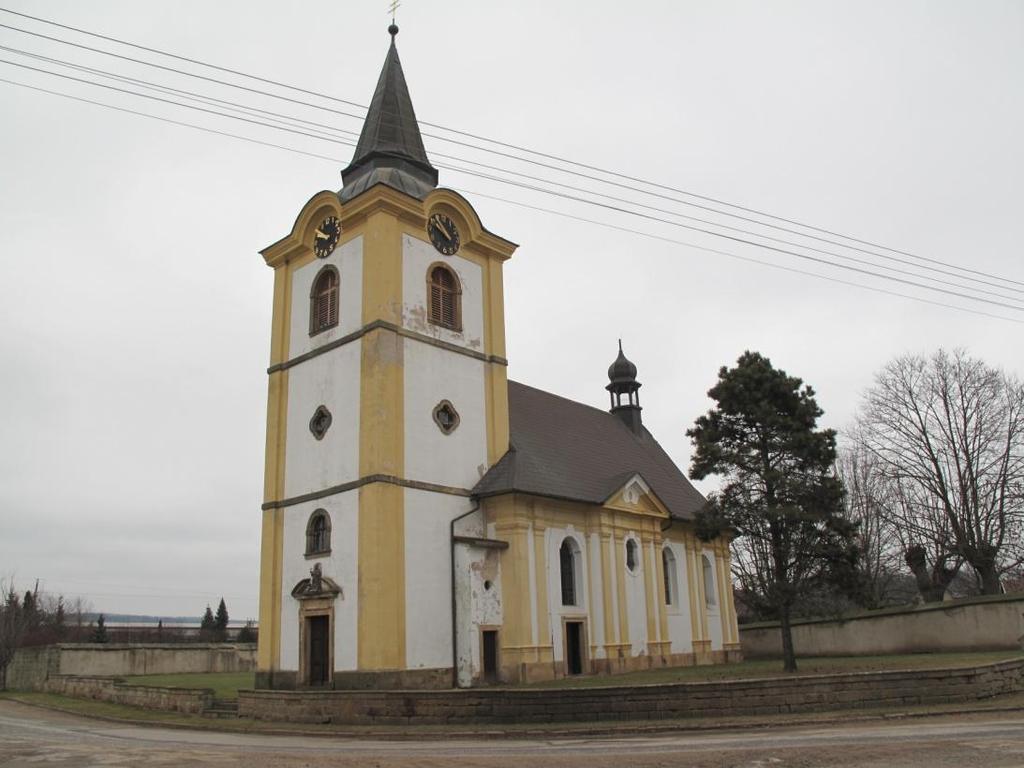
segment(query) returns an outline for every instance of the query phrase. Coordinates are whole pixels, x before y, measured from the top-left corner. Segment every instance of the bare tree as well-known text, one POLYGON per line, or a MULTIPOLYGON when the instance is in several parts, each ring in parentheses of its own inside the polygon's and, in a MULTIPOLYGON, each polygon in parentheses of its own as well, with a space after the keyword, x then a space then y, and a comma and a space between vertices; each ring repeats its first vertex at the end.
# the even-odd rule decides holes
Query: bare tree
POLYGON ((12 660, 16 650, 20 645, 27 628, 29 620, 12 580, 6 583, 0 580, 0 690, 6 690, 7 668, 12 660))
POLYGON ((892 484, 879 469, 877 460, 855 439, 838 453, 836 469, 846 491, 845 508, 847 518, 856 525, 855 541, 860 554, 856 565, 859 575, 858 602, 865 608, 873 609, 896 603, 904 591, 900 587, 904 547, 900 545, 899 533, 893 523, 892 510, 894 504, 892 484))
POLYGON ((988 366, 959 349, 951 353, 940 350, 929 358, 909 355, 893 360, 880 372, 866 394, 859 414, 857 434, 862 447, 878 460, 880 472, 898 488, 896 516, 904 535, 920 534, 918 541, 905 541, 908 560, 920 584, 931 579, 936 590, 947 575, 952 581, 961 560, 975 571, 983 594, 1000 593, 1000 574, 1024 562, 1020 533, 1024 517, 1024 387, 1018 379, 988 366), (927 555, 932 554, 931 572, 927 572, 927 555))

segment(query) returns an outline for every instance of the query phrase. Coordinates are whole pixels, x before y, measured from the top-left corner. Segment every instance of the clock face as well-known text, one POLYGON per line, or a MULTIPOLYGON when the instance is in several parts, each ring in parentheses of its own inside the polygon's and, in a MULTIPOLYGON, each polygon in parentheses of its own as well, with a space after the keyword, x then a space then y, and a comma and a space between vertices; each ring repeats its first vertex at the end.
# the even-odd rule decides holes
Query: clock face
POLYGON ((428 221, 427 229, 432 243, 438 251, 445 255, 452 255, 458 251, 460 244, 459 233, 453 221, 447 216, 441 213, 434 213, 428 221))
POLYGON ((319 258, 325 258, 333 252, 338 243, 341 233, 341 227, 340 220, 334 216, 330 216, 324 220, 314 232, 314 253, 319 258))

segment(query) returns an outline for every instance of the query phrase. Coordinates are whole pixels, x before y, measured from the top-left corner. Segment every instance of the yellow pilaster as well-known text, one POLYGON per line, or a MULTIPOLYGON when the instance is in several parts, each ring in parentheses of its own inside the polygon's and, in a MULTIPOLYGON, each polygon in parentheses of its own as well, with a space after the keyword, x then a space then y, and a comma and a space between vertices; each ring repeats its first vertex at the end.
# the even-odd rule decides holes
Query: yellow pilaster
POLYGON ((609 647, 617 642, 615 631, 616 622, 613 613, 612 586, 612 537, 610 532, 602 531, 600 535, 600 550, 604 628, 604 641, 608 658, 612 658, 614 652, 609 647))
MULTIPOLYGON (((260 671, 268 671, 280 669, 280 632, 282 589, 283 531, 284 513, 279 509, 269 509, 262 512, 259 621, 262 631, 258 639, 257 664, 260 671)), ((284 497, 286 432, 288 393, 288 375, 284 370, 269 375, 266 436, 265 445, 264 502, 276 501, 284 497)), ((271 366, 286 359, 288 354, 291 305, 291 270, 287 263, 275 269, 271 337, 271 366)))
MULTIPOLYGON (((521 654, 523 648, 533 645, 533 624, 529 586, 530 582, 529 567, 529 548, 533 546, 527 522, 498 522, 495 527, 495 535, 500 539, 509 541, 509 548, 503 553, 501 562, 503 587, 502 600, 503 614, 505 618, 501 635, 503 643, 503 655, 508 659, 512 649, 517 649, 514 653, 521 654)), ((511 505, 509 496, 494 501, 511 505)), ((523 661, 528 659, 516 658, 523 661)))
POLYGON ((547 584, 547 561, 545 541, 545 527, 535 522, 533 529, 534 558, 538 613, 538 647, 551 646, 552 640, 550 625, 550 608, 547 584))
POLYGON ((627 576, 624 558, 624 539, 620 540, 613 535, 612 540, 613 566, 618 574, 616 579, 618 603, 619 643, 625 645, 631 644, 632 640, 629 629, 629 623, 626 600, 625 580, 627 576))
MULTIPOLYGON (((373 483, 359 489, 358 560, 358 668, 368 670, 404 668, 406 635, 404 489, 391 484, 373 483)), ((404 477, 404 342, 400 335, 381 329, 361 337, 361 351, 359 470, 361 477, 377 474, 404 477)), ((364 228, 362 322, 381 320, 400 325, 402 301, 402 246, 400 222, 391 212, 379 211, 369 215, 364 228)))
POLYGON ((654 566, 652 552, 652 540, 646 536, 641 539, 644 587, 646 599, 646 616, 647 638, 648 643, 654 643, 659 639, 657 635, 657 626, 655 594, 656 584, 652 579, 654 566))

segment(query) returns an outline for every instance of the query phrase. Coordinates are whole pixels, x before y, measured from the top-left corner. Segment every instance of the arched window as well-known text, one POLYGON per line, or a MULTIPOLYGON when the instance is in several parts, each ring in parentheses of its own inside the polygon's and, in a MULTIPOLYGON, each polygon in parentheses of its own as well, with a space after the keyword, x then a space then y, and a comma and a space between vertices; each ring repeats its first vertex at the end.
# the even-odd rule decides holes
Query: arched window
POLYGON ((707 555, 702 555, 703 569, 703 576, 706 606, 713 609, 717 604, 713 566, 707 555))
POLYGON ((639 549, 636 540, 632 538, 628 538, 625 545, 626 551, 626 566, 629 572, 632 573, 636 571, 639 561, 639 549))
POLYGON ((313 282, 310 298, 311 305, 310 316, 310 334, 312 335, 337 325, 339 313, 339 287, 340 281, 337 269, 332 266, 325 266, 319 273, 313 282))
POLYGON ((567 606, 578 606, 577 583, 580 567, 580 553, 578 545, 572 538, 567 537, 562 543, 559 551, 561 583, 562 605, 567 606))
POLYGON ((453 271, 444 265, 438 264, 431 267, 428 277, 429 299, 429 307, 428 316, 431 323, 454 330, 461 330, 461 286, 458 278, 453 271))
POLYGON ((676 560, 674 554, 670 548, 666 547, 662 549, 663 567, 664 591, 665 604, 669 606, 673 605, 675 601, 677 579, 676 568, 676 560))
POLYGON ((331 526, 330 519, 326 511, 318 508, 311 516, 307 524, 306 535, 306 555, 325 554, 331 552, 331 526))

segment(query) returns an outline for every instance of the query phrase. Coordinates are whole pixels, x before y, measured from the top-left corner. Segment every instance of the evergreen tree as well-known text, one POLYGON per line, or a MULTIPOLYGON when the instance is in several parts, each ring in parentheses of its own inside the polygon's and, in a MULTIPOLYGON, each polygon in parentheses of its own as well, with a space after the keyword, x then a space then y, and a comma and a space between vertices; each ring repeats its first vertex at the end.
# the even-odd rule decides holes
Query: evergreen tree
POLYGON ((63 639, 66 633, 66 620, 63 596, 59 596, 57 602, 56 608, 52 619, 52 623, 55 639, 59 641, 63 639))
POLYGON ((215 622, 214 615, 208 603, 200 624, 200 635, 203 640, 209 641, 211 638, 215 628, 215 622))
POLYGON ((256 630, 251 619, 246 621, 245 625, 238 631, 237 642, 242 643, 253 643, 257 642, 257 635, 256 630))
POLYGON ((227 636, 227 630, 229 618, 228 613, 224 599, 221 597, 216 614, 214 624, 215 635, 217 640, 222 642, 226 640, 227 636))
POLYGON ((109 639, 105 625, 105 616, 101 613, 98 617, 92 636, 92 642, 97 643, 108 643, 109 639))
POLYGON ((848 576, 857 557, 852 538, 857 528, 842 516, 843 487, 833 471, 835 459, 835 432, 815 429, 821 412, 811 387, 773 367, 767 357, 745 351, 733 369, 720 368, 718 383, 707 393, 717 404, 687 432, 695 448, 690 473, 695 480, 718 474, 725 482, 697 517, 698 535, 708 539, 730 529, 735 532, 735 571, 741 589, 780 619, 785 670, 797 670, 790 625, 792 608, 800 594, 814 585, 848 576))

